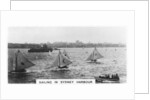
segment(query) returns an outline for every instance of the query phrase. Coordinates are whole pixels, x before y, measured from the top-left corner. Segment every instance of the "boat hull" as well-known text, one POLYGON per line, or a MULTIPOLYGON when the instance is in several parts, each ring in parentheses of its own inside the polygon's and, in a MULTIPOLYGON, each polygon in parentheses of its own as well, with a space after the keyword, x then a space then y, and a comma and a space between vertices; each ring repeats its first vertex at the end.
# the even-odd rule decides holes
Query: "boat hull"
POLYGON ((22 70, 17 70, 11 71, 8 73, 26 73, 26 70, 24 69, 20 69, 22 70))
POLYGON ((60 69, 67 69, 69 67, 67 66, 59 67, 58 65, 59 70, 60 69))
POLYGON ((96 84, 97 83, 119 83, 120 80, 116 78, 105 78, 95 77, 96 84))

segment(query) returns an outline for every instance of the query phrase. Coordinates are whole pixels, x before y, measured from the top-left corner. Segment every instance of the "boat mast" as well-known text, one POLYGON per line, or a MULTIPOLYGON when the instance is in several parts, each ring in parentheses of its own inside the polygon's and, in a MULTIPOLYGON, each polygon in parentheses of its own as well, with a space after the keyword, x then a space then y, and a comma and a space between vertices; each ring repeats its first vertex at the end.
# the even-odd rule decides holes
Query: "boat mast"
POLYGON ((59 52, 59 56, 58 54, 59 58, 58 67, 60 67, 60 49, 59 52))
POLYGON ((17 54, 15 54, 16 58, 15 56, 16 59, 15 64, 16 62, 15 66, 16 64, 15 68, 15 72, 16 71, 18 66, 17 63, 17 54))
POLYGON ((95 60, 94 57, 95 56, 94 53, 95 49, 93 52, 93 62, 95 60))
POLYGON ((93 60, 95 63, 97 59, 95 59, 95 56, 96 46, 93 52, 93 60))

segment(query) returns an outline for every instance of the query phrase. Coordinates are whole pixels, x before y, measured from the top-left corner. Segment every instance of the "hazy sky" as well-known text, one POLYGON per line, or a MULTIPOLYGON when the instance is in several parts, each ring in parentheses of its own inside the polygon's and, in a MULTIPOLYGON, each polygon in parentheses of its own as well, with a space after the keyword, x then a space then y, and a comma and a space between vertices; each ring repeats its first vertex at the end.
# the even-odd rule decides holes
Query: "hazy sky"
POLYGON ((127 31, 125 27, 11 27, 9 28, 8 41, 10 43, 36 43, 53 42, 74 42, 77 40, 84 42, 101 43, 105 42, 112 43, 125 43, 126 41, 126 31, 127 31))

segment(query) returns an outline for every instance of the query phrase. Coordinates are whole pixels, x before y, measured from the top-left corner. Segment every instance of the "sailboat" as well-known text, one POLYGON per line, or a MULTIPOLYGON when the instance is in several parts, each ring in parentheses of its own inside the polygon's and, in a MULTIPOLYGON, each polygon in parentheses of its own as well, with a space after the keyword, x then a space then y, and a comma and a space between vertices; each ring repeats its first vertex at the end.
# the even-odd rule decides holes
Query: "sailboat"
POLYGON ((67 57, 62 54, 64 53, 61 53, 60 49, 59 52, 55 60, 52 65, 52 67, 56 67, 60 69, 67 68, 68 68, 68 64, 69 65, 72 63, 67 57))
POLYGON ((65 49, 63 52, 64 56, 66 56, 69 60, 70 58, 67 52, 66 51, 65 49))
POLYGON ((88 58, 87 57, 87 61, 89 61, 96 62, 98 58, 99 59, 104 57, 98 52, 98 51, 96 47, 95 48, 88 58))
POLYGON ((19 49, 15 54, 15 64, 13 64, 13 66, 12 70, 8 71, 11 72, 26 72, 26 68, 28 68, 35 65, 36 64, 34 64, 25 57, 20 51, 19 49))

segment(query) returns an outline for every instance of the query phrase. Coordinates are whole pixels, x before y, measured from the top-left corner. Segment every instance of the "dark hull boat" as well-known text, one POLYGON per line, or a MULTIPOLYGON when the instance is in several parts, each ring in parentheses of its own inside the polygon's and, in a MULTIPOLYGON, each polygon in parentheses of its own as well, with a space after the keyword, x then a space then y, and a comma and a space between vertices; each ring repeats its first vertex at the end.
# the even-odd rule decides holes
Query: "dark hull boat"
POLYGON ((112 76, 108 75, 95 77, 96 84, 97 83, 118 83, 120 80, 119 76, 117 75, 119 74, 114 74, 116 75, 110 75, 112 76))
POLYGON ((22 70, 13 70, 9 72, 11 73, 26 73, 26 70, 24 69, 20 69, 22 70))
POLYGON ((48 48, 46 44, 45 44, 39 48, 31 48, 27 51, 30 52, 50 52, 48 51, 52 52, 54 50, 52 48, 48 48))
POLYGON ((52 52, 54 50, 50 49, 29 49, 28 52, 50 52, 48 51, 52 52))

